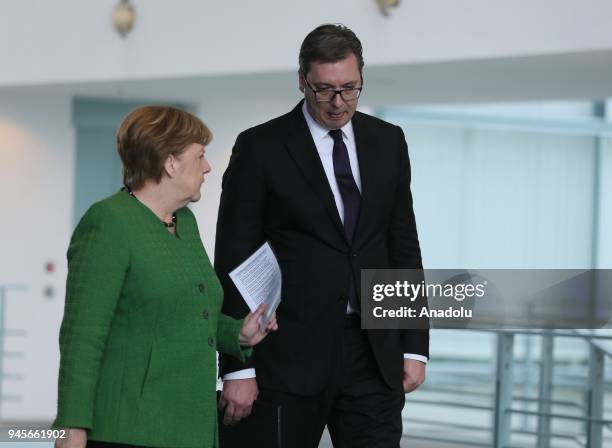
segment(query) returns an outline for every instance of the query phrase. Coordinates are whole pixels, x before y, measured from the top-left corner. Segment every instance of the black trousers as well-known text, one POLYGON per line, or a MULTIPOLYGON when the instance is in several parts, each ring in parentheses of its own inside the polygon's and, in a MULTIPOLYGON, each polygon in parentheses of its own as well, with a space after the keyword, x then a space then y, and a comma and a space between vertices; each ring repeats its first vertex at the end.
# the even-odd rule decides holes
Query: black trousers
POLYGON ((260 446, 268 448, 317 448, 326 424, 335 448, 399 448, 402 431, 401 413, 405 400, 404 389, 390 389, 381 376, 365 332, 359 328, 359 318, 347 317, 344 332, 342 354, 335 377, 321 394, 314 396, 297 396, 261 387, 251 415, 234 426, 224 426, 220 418, 220 448, 241 448, 245 446, 260 446))

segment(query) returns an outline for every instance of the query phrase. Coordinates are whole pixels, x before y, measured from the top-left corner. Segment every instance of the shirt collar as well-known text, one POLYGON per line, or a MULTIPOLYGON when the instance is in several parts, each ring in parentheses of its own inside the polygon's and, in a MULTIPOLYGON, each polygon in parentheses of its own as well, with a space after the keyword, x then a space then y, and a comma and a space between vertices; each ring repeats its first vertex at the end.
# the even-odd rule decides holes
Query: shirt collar
MULTIPOLYGON (((323 139, 326 137, 332 138, 328 135, 330 130, 322 126, 314 120, 307 110, 307 108, 305 100, 302 106, 302 111, 305 118, 311 134, 316 145, 323 139)), ((352 119, 347 124, 340 128, 343 133, 343 137, 348 139, 352 141, 354 135, 353 132, 352 119)))

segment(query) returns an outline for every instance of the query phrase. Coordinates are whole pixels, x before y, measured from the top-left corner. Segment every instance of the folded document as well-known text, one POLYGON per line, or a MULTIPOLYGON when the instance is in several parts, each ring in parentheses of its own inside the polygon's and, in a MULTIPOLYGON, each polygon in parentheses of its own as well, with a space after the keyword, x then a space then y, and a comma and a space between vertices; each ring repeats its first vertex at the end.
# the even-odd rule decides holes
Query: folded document
POLYGON ((242 263, 229 273, 230 277, 243 297, 251 312, 255 311, 259 305, 263 303, 267 304, 267 309, 260 323, 261 327, 265 328, 279 304, 281 299, 281 293, 282 279, 280 267, 269 243, 266 242, 242 263))

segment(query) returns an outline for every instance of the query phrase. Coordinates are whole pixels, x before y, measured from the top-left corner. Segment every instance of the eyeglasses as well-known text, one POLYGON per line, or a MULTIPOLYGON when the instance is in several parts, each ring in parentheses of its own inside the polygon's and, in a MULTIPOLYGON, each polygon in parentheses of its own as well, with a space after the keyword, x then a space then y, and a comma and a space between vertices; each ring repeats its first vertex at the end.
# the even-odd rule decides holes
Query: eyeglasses
POLYGON ((340 89, 341 90, 327 89, 329 88, 315 90, 304 76, 304 80, 309 89, 315 94, 315 100, 318 102, 329 102, 333 101, 336 95, 340 95, 341 98, 345 101, 353 101, 359 98, 361 92, 363 87, 340 89))

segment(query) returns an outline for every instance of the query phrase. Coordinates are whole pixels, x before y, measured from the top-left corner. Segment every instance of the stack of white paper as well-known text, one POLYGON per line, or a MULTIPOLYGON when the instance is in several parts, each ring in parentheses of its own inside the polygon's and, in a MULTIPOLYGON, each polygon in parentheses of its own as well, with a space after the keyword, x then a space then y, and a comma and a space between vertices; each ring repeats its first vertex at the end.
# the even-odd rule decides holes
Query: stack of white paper
POLYGON ((266 242, 248 258, 231 272, 229 275, 246 302, 251 312, 255 311, 260 304, 265 303, 268 307, 260 323, 261 327, 265 328, 279 304, 281 299, 281 293, 282 279, 280 267, 276 258, 268 242, 266 242))

